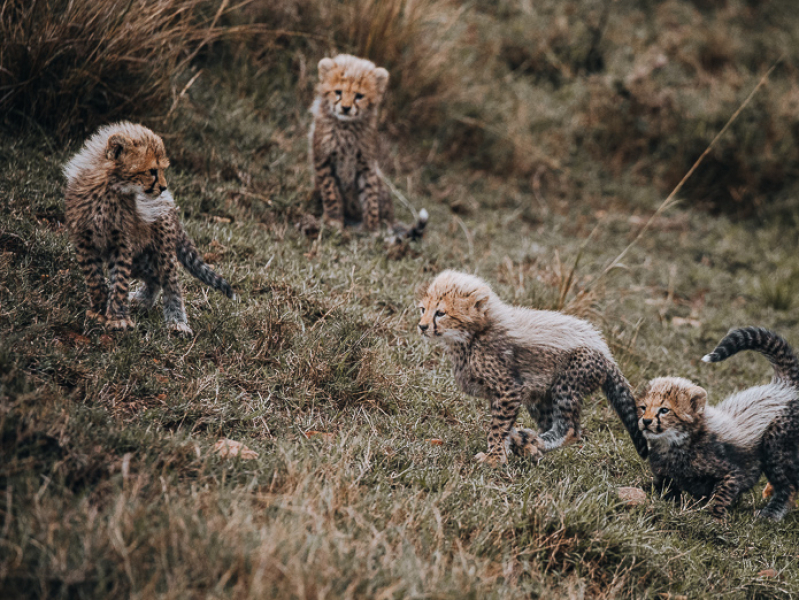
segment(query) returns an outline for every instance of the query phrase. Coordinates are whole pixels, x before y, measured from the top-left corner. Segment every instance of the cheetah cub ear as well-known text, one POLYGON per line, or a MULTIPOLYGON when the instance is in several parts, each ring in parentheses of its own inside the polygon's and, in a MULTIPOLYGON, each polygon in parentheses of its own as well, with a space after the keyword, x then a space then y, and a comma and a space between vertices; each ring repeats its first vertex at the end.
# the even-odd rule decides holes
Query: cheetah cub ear
POLYGON ((469 294, 469 299, 474 309, 480 314, 484 314, 487 306, 491 291, 487 286, 482 286, 469 294))
POLYGON ((329 72, 335 67, 335 63, 332 59, 328 58, 324 58, 319 61, 318 66, 318 75, 320 81, 324 81, 329 72))
POLYGON ((386 91, 388 86, 389 76, 388 72, 385 68, 379 67, 374 70, 376 84, 378 95, 382 98, 386 91))
POLYGON ((116 133, 108 139, 106 151, 106 157, 111 160, 118 160, 123 152, 132 144, 131 140, 126 136, 120 133, 116 133))
POLYGON ((694 385, 687 389, 679 391, 677 402, 681 416, 685 420, 691 424, 694 420, 694 415, 700 418, 703 416, 706 404, 707 396, 706 390, 699 386, 694 385))

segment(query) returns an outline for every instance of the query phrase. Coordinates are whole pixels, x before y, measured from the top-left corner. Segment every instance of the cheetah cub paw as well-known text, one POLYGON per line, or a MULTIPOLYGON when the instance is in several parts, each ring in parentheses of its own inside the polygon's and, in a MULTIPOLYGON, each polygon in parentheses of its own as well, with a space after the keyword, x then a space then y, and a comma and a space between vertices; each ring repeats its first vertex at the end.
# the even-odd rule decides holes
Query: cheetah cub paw
POLYGON ((125 331, 129 329, 133 329, 135 327, 135 323, 131 319, 126 317, 127 318, 113 319, 107 319, 106 324, 107 328, 113 331, 125 331))
POLYGON ((486 464, 492 467, 496 467, 501 464, 507 464, 507 458, 506 454, 502 453, 486 453, 480 452, 473 457, 477 462, 486 464))
POLYGON ((189 336, 193 335, 193 331, 187 323, 179 322, 170 322, 167 327, 172 331, 182 336, 189 336))

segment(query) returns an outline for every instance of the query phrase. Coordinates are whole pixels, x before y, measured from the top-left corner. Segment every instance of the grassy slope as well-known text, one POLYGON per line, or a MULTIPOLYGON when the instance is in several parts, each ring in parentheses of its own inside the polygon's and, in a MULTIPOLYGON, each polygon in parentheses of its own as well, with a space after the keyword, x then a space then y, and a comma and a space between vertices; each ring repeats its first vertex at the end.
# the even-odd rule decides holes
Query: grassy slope
MULTIPOLYGON (((542 195, 479 172, 430 165, 395 180, 415 204, 431 210, 430 232, 423 243, 400 260, 389 260, 379 242, 353 235, 306 239, 292 225, 311 185, 306 170, 304 108, 294 102, 294 90, 278 82, 255 99, 217 89, 202 77, 166 140, 174 159, 170 180, 190 233, 242 295, 234 304, 183 276, 193 340, 170 338, 157 311, 139 316, 137 332, 110 336, 84 320, 83 284, 63 231, 59 168, 70 152, 39 134, 0 142, 0 321, 0 412, 3 496, 0 500, 0 587, 9 597, 359 597, 661 597, 662 592, 700 597, 787 597, 798 590, 796 512, 777 526, 752 521, 761 486, 745 496, 727 522, 717 525, 699 506, 675 506, 650 496, 642 507, 627 509, 615 497, 618 486, 648 484, 649 474, 600 394, 585 400, 583 443, 545 457, 538 465, 517 459, 495 472, 474 464, 470 457, 484 448, 487 406, 456 391, 446 358, 414 335, 413 288, 447 266, 471 270, 488 278, 504 299, 533 306, 555 307, 564 274, 579 254, 578 290, 625 247, 662 195, 652 187, 605 175, 591 161, 571 163, 571 175, 585 191, 542 195), (222 460, 211 451, 220 436, 242 441, 260 454, 256 461, 222 460), (766 567, 778 570, 778 579, 757 576, 766 567), (307 429, 334 434, 305 439, 307 429)), ((633 385, 662 374, 681 374, 707 386, 713 399, 769 377, 766 360, 740 356, 719 367, 697 362, 732 325, 771 326, 799 345, 799 324, 786 305, 795 289, 795 231, 789 223, 739 224, 688 209, 675 209, 663 216, 587 304, 568 297, 602 328, 633 385)), ((405 156, 393 145, 387 153, 398 162, 405 156)))

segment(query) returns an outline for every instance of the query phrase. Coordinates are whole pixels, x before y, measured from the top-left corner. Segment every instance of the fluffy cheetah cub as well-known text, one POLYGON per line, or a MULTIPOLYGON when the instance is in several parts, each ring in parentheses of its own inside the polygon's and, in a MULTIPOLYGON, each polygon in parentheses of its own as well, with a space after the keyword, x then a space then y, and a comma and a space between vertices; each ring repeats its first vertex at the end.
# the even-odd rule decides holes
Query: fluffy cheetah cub
POLYGON ((383 222, 391 229, 396 239, 421 237, 428 218, 427 210, 421 209, 416 225, 409 228, 395 221, 391 196, 380 176, 376 155, 378 109, 388 86, 389 72, 367 60, 344 54, 331 58, 324 58, 318 64, 319 79, 316 98, 310 110, 314 118, 309 134, 310 154, 315 184, 315 192, 321 196, 325 222, 340 228, 347 222, 357 223, 362 222, 366 230, 376 232, 383 222))
POLYGON ((536 456, 580 439, 580 410, 583 397, 601 387, 631 436, 639 455, 646 457, 648 444, 637 426, 636 405, 629 384, 617 366, 601 334, 588 322, 556 312, 505 305, 483 280, 469 274, 448 270, 438 275, 420 296, 421 317, 418 327, 422 336, 443 343, 452 362, 456 381, 465 393, 485 398, 490 401, 492 419, 488 439, 488 452, 475 455, 476 460, 494 465, 506 462, 509 449, 517 454, 536 456), (540 435, 533 430, 513 428, 521 405, 525 406, 542 431, 540 435))
POLYGON ((63 168, 67 183, 65 197, 67 226, 88 286, 91 306, 86 315, 103 323, 112 330, 124 330, 134 326, 128 315, 128 289, 130 277, 141 278, 144 284, 140 291, 130 294, 130 299, 144 309, 154 306, 159 291, 163 288, 163 313, 169 327, 179 333, 190 334, 177 273, 176 258, 200 281, 221 291, 230 298, 235 297, 232 288, 204 262, 180 223, 172 196, 168 190, 164 172, 170 164, 161 138, 143 125, 121 122, 100 128, 63 168), (110 292, 103 269, 109 267, 110 292))
POLYGON ((746 389, 730 396, 716 406, 707 405, 707 392, 690 381, 679 377, 662 377, 651 380, 639 403, 639 426, 651 445, 649 457, 656 489, 675 500, 683 490, 698 498, 711 498, 711 515, 721 519, 741 494, 754 486, 764 471, 771 486, 771 500, 758 514, 762 517, 780 521, 790 509, 790 501, 799 488, 799 362, 787 342, 777 334, 764 329, 751 327, 731 331, 714 351, 703 358, 704 362, 719 362, 743 350, 754 350, 766 356, 774 368, 774 378, 771 383, 746 389))

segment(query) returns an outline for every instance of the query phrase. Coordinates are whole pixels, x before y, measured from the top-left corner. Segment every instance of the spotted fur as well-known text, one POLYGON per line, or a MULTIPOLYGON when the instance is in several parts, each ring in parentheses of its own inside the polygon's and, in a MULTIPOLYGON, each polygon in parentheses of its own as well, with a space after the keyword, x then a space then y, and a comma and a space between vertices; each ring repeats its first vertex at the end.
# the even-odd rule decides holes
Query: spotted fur
POLYGON ((427 222, 427 211, 421 210, 415 226, 407 227, 395 221, 393 203, 377 163, 377 117, 379 107, 388 86, 389 75, 386 69, 377 67, 372 62, 342 53, 334 58, 323 58, 318 65, 319 80, 316 98, 310 110, 314 117, 309 136, 310 154, 315 184, 315 192, 321 197, 325 222, 341 229, 345 223, 362 223, 366 231, 377 232, 383 223, 389 227, 395 240, 421 238, 427 222))
POLYGON ((128 314, 129 299, 145 309, 153 306, 161 289, 163 289, 163 313, 169 327, 181 333, 190 334, 177 273, 176 259, 180 261, 193 276, 234 298, 232 287, 206 265, 181 225, 164 173, 169 163, 163 142, 160 137, 144 126, 122 122, 99 129, 64 167, 67 183, 65 195, 66 219, 70 237, 76 248, 78 262, 85 275, 90 299, 89 317, 105 323, 110 329, 123 330, 134 326, 128 314), (145 285, 138 291, 128 295, 129 279, 140 278, 145 285), (110 290, 103 270, 106 266, 110 280, 110 290))
POLYGON ((635 403, 628 383, 617 366, 601 334, 587 322, 561 313, 510 306, 503 303, 483 279, 450 270, 441 273, 420 295, 419 305, 421 316, 418 326, 421 335, 443 344, 451 358, 456 381, 465 393, 489 399, 492 417, 488 440, 488 452, 478 454, 476 459, 494 464, 506 462, 508 451, 523 455, 538 455, 579 440, 581 435, 580 416, 582 399, 599 388, 603 390, 630 434, 640 455, 645 457, 647 449, 646 441, 637 426, 635 403), (541 434, 529 429, 515 429, 514 425, 522 404, 541 428, 541 434))
POLYGON ((778 521, 789 511, 791 498, 799 488, 799 415, 799 364, 787 342, 775 333, 760 328, 744 328, 729 333, 714 351, 705 357, 705 362, 718 362, 743 350, 756 350, 768 357, 775 369, 775 379, 769 384, 750 388, 732 395, 715 407, 707 405, 707 391, 684 378, 668 377, 652 379, 639 403, 639 427, 650 442, 650 463, 654 476, 655 488, 676 499, 682 490, 698 498, 712 498, 711 513, 720 519, 742 493, 754 486, 764 471, 773 489, 770 503, 758 514, 778 521))

